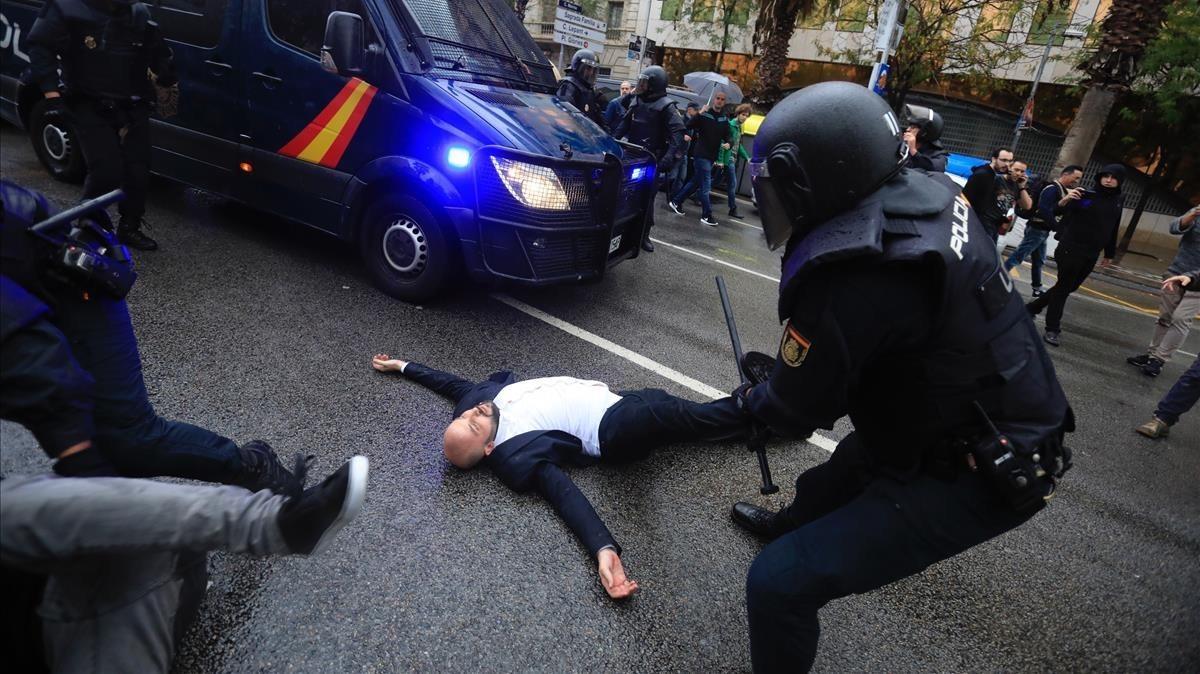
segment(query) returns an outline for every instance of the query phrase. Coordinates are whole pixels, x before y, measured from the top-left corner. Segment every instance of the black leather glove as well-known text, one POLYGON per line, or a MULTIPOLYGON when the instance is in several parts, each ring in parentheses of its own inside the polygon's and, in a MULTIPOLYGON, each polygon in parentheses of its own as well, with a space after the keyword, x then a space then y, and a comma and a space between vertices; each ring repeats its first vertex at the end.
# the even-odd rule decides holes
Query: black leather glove
POLYGON ((76 453, 55 462, 53 469, 56 474, 66 477, 116 477, 120 475, 111 463, 97 450, 91 448, 76 453))

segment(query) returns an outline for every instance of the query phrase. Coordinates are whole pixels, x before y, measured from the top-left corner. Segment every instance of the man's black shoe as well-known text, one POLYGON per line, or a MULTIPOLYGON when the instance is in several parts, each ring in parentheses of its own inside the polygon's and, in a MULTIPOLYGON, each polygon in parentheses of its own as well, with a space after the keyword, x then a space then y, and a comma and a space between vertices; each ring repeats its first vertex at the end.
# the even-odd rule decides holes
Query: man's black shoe
POLYGON ((785 533, 779 523, 778 514, 746 502, 736 502, 731 510, 731 516, 734 522, 753 534, 768 540, 772 540, 785 533))
POLYGON ((140 219, 134 222, 123 219, 118 225, 116 231, 118 238, 122 243, 131 248, 142 251, 153 251, 158 249, 158 244, 154 239, 142 232, 142 227, 145 223, 140 219))
POLYGON ((728 215, 732 218, 739 219, 739 220, 744 219, 744 218, 745 217, 735 210, 731 210, 728 215))
POLYGON ((775 359, 768 355, 760 352, 750 351, 744 354, 742 358, 742 369, 752 385, 760 384, 770 379, 775 367, 775 359))
POLYGON ((1031 289, 1031 294, 1033 298, 1038 298, 1045 294, 1045 291, 1040 287, 1036 287, 1031 289))
POLYGON ((285 542, 292 553, 308 555, 318 553, 325 549, 343 526, 355 518, 360 511, 365 495, 368 473, 368 458, 361 456, 355 456, 320 484, 307 490, 299 497, 289 499, 283 506, 278 515, 277 522, 285 542))
POLYGON ((1150 357, 1147 353, 1135 356, 1131 356, 1126 359, 1127 363, 1139 368, 1146 366, 1150 359, 1150 357))
POLYGON ((1142 367, 1142 371, 1146 376, 1155 377, 1159 376, 1165 363, 1163 360, 1155 357, 1149 357, 1147 363, 1142 367))
POLYGON ((1060 346, 1060 332, 1047 330, 1044 334, 1044 340, 1046 343, 1056 347, 1060 346))
POLYGON ((277 494, 292 497, 300 496, 304 488, 304 482, 307 471, 307 459, 297 452, 295 461, 294 472, 288 470, 282 465, 273 449, 264 441, 254 440, 239 448, 239 453, 242 460, 242 477, 236 484, 251 491, 270 490, 277 494))
POLYGON ((655 251, 655 247, 653 243, 649 238, 645 238, 642 242, 641 247, 643 251, 651 253, 655 251))

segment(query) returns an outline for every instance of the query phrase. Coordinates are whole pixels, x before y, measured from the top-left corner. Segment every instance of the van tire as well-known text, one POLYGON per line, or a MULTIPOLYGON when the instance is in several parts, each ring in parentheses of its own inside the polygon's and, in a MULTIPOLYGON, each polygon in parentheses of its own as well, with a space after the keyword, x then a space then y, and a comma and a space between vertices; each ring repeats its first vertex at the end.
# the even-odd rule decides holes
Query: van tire
POLYGON ((445 290, 459 265, 457 248, 442 223, 419 201, 404 195, 386 195, 369 206, 363 218, 359 239, 360 254, 373 281, 388 295, 410 302, 427 301, 445 290))
POLYGON ((77 130, 69 115, 62 112, 48 114, 48 102, 41 99, 32 109, 29 119, 29 135, 37 158, 55 180, 71 183, 80 183, 86 174, 86 166, 77 130))

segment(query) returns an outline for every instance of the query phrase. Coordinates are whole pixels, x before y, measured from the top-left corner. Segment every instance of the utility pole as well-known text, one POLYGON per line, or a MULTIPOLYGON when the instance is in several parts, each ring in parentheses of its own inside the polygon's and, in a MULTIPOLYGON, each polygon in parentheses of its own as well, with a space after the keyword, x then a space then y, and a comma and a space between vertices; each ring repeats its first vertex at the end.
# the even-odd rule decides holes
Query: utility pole
POLYGON ((1025 118, 1025 112, 1031 109, 1041 78, 1058 31, 1059 23, 1056 22, 1050 32, 1037 69, 1028 98, 1018 118, 1010 147, 1015 155, 1018 142, 1023 129, 1023 122, 1025 118))
POLYGON ((879 22, 875 39, 876 60, 867 84, 867 89, 873 89, 880 75, 881 70, 885 67, 901 36, 907 12, 907 5, 904 0, 887 0, 876 15, 879 22))
POLYGON ((649 30, 653 9, 653 4, 652 0, 644 0, 639 4, 644 4, 646 9, 646 18, 642 35, 642 43, 643 47, 641 53, 639 54, 637 75, 640 75, 644 68, 645 56, 649 38, 649 30))

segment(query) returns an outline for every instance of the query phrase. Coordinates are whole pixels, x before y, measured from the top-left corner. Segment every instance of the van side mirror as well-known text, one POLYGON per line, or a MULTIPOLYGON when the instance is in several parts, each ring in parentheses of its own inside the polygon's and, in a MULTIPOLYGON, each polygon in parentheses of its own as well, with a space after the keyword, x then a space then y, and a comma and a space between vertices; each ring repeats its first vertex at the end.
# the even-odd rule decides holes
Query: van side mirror
POLYGON ((362 18, 356 14, 342 11, 333 11, 328 15, 326 25, 322 50, 322 61, 325 62, 327 57, 332 60, 333 66, 340 75, 361 75, 363 70, 364 52, 363 40, 364 32, 362 18))

